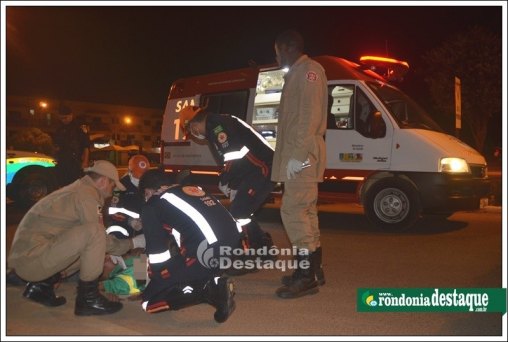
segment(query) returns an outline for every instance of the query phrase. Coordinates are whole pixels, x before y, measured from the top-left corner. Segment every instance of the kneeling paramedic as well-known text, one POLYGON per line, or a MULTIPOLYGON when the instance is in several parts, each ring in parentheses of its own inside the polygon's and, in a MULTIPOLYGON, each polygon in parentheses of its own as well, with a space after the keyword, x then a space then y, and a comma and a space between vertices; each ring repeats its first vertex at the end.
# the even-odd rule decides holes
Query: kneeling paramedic
POLYGON ((211 150, 215 155, 216 159, 222 161, 224 166, 220 176, 219 188, 231 201, 229 209, 232 216, 243 225, 244 240, 245 248, 257 249, 265 247, 269 249, 273 244, 270 234, 263 231, 255 219, 254 214, 266 201, 274 187, 274 183, 270 179, 274 151, 265 139, 249 125, 240 119, 231 115, 210 113, 198 106, 187 106, 180 111, 180 122, 184 130, 192 135, 195 139, 208 141, 211 150))
POLYGON ((60 306, 66 304, 66 299, 55 295, 54 288, 64 275, 71 275, 79 270, 79 279, 74 314, 80 316, 112 314, 122 309, 122 303, 109 300, 99 292, 98 281, 103 269, 106 252, 116 255, 121 255, 133 248, 139 247, 133 239, 118 240, 112 236, 106 236, 101 212, 105 199, 111 196, 114 187, 125 190, 124 186, 119 181, 116 167, 108 161, 99 160, 85 170, 85 176, 66 186, 48 195, 35 204, 25 215, 18 226, 13 241, 8 260, 9 264, 21 278, 28 281, 23 296, 32 301, 51 307, 60 306))
POLYGON ((220 323, 226 321, 235 308, 233 279, 222 276, 219 263, 217 262, 221 247, 237 248, 241 229, 224 206, 217 200, 196 186, 170 185, 166 174, 159 170, 149 170, 141 178, 139 187, 147 201, 142 210, 141 218, 146 241, 146 253, 148 257, 148 275, 150 280, 142 295, 142 307, 146 312, 153 313, 168 310, 177 310, 184 307, 201 303, 208 303, 215 307, 214 319, 220 323), (170 246, 173 236, 180 247, 179 253, 174 253, 170 246))

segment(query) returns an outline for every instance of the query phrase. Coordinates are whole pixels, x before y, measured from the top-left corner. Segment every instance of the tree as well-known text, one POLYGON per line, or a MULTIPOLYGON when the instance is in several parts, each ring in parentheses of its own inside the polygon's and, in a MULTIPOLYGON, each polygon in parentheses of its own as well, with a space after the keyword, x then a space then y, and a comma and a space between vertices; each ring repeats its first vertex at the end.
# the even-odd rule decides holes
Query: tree
POLYGON ((39 152, 51 155, 53 152, 53 145, 52 138, 48 134, 37 128, 29 128, 17 132, 10 138, 7 144, 9 147, 18 150, 30 151, 35 152, 39 152))
POLYGON ((423 63, 424 81, 428 83, 431 99, 437 110, 444 115, 455 117, 454 80, 457 76, 461 80, 462 116, 462 130, 467 129, 472 137, 472 144, 478 151, 483 152, 490 120, 494 118, 499 120, 499 127, 501 131, 502 83, 502 46, 500 37, 481 27, 476 26, 464 33, 456 35, 438 47, 431 50, 423 55, 423 63))

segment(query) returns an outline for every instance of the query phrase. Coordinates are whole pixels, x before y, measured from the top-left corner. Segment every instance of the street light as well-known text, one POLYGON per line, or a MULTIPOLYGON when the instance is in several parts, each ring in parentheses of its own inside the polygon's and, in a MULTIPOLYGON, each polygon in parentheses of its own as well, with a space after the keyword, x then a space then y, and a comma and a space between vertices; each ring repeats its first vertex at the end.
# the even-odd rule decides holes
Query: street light
POLYGON ((121 118, 120 120, 120 115, 116 115, 115 117, 114 132, 113 130, 114 138, 114 143, 119 146, 119 141, 120 141, 119 137, 119 133, 121 130, 121 126, 122 122, 125 125, 129 126, 132 124, 133 120, 130 116, 123 116, 122 120, 121 118))
POLYGON ((50 126, 51 120, 51 118, 49 112, 47 112, 48 108, 48 104, 45 100, 41 100, 38 104, 40 109, 40 113, 43 115, 39 115, 38 114, 39 118, 36 118, 37 124, 39 125, 43 123, 44 119, 45 119, 48 126, 50 126), (41 120, 40 116, 44 117, 41 120))

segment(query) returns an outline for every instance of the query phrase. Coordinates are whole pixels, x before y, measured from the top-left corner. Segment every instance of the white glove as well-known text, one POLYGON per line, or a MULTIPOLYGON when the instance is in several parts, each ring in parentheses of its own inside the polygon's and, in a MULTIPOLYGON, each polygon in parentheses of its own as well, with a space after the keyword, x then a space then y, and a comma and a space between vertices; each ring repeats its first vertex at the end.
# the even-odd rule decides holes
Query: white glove
POLYGON ((144 234, 140 234, 142 235, 138 235, 133 238, 132 237, 133 249, 140 248, 145 249, 146 245, 144 234))
POLYGON ((303 164, 302 162, 292 158, 288 161, 287 170, 287 178, 290 179, 295 178, 295 175, 300 172, 301 172, 303 164))
POLYGON ((230 196, 229 194, 230 201, 233 201, 236 196, 238 190, 236 190, 230 189, 230 196))
POLYGON ((221 191, 222 192, 223 192, 226 197, 229 197, 230 195, 231 190, 228 185, 228 184, 223 185, 220 181, 218 186, 221 191))
POLYGON ((139 219, 133 218, 129 218, 128 220, 128 224, 136 231, 140 231, 142 228, 142 221, 139 219))
POLYGON ((126 265, 124 260, 122 256, 119 256, 111 255, 109 256, 114 265, 119 264, 122 268, 123 270, 127 269, 127 265, 126 265))

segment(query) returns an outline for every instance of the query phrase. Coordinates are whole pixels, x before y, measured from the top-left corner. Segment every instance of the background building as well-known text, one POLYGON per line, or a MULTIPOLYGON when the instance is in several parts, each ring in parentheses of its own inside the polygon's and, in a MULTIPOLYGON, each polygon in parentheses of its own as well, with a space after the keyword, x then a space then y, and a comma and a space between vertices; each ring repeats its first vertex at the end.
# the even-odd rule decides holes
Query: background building
POLYGON ((142 151, 157 151, 160 146, 160 136, 162 124, 163 109, 137 107, 54 99, 46 98, 15 96, 6 96, 6 140, 9 145, 9 138, 18 131, 33 127, 38 128, 52 136, 59 124, 58 115, 58 108, 62 102, 72 109, 76 120, 88 131, 90 138, 97 146, 110 144, 124 147, 135 145, 142 151))

